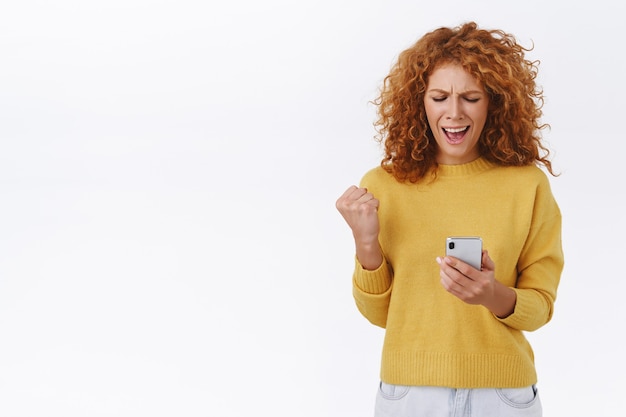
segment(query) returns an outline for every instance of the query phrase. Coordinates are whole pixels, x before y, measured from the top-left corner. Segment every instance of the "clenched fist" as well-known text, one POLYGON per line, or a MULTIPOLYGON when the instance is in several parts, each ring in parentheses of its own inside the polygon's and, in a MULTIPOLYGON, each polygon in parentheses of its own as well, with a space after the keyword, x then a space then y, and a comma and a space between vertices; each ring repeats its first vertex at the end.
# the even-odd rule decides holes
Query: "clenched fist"
POLYGON ((352 231, 356 246, 357 258, 364 268, 372 270, 378 268, 382 262, 382 255, 378 241, 379 228, 378 212, 379 202, 367 189, 351 186, 342 195, 336 202, 336 207, 350 227, 352 231))

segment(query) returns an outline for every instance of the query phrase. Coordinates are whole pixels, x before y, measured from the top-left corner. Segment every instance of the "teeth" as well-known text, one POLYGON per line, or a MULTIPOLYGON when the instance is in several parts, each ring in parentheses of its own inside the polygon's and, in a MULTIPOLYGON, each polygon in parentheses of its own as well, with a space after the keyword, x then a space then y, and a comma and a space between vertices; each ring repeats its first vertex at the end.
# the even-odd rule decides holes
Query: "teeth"
POLYGON ((468 128, 466 127, 468 126, 461 128, 442 128, 447 132, 452 133, 456 133, 464 131, 468 128))

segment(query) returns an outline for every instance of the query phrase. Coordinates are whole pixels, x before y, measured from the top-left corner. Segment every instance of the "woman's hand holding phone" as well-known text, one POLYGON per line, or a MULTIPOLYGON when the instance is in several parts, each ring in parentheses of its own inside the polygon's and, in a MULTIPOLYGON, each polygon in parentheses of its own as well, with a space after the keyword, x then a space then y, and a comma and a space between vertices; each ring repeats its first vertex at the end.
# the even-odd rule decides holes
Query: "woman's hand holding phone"
POLYGON ((486 250, 483 250, 481 260, 482 268, 479 270, 464 262, 452 256, 447 256, 443 258, 437 257, 437 262, 440 267, 440 283, 450 293, 466 303, 476 305, 483 305, 499 318, 504 318, 513 313, 517 296, 514 290, 502 284, 495 279, 495 264, 486 250))

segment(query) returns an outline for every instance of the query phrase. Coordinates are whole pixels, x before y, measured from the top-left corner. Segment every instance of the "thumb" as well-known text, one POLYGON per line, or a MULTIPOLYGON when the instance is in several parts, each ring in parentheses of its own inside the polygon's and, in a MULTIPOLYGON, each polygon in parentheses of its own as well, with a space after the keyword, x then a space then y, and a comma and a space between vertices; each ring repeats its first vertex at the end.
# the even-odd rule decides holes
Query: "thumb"
POLYGON ((491 259, 487 250, 484 250, 482 254, 482 259, 481 261, 483 270, 491 270, 491 271, 495 270, 495 264, 492 259, 491 259))

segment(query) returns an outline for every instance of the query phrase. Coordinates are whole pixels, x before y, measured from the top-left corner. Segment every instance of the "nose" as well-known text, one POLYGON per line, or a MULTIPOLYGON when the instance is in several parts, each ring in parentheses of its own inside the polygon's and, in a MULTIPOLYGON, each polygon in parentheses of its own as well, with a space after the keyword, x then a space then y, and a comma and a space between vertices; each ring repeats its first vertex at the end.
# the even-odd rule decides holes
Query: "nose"
POLYGON ((462 119, 463 117, 463 110, 459 99, 455 97, 455 99, 449 101, 450 105, 448 110, 448 114, 447 118, 451 120, 462 119))

